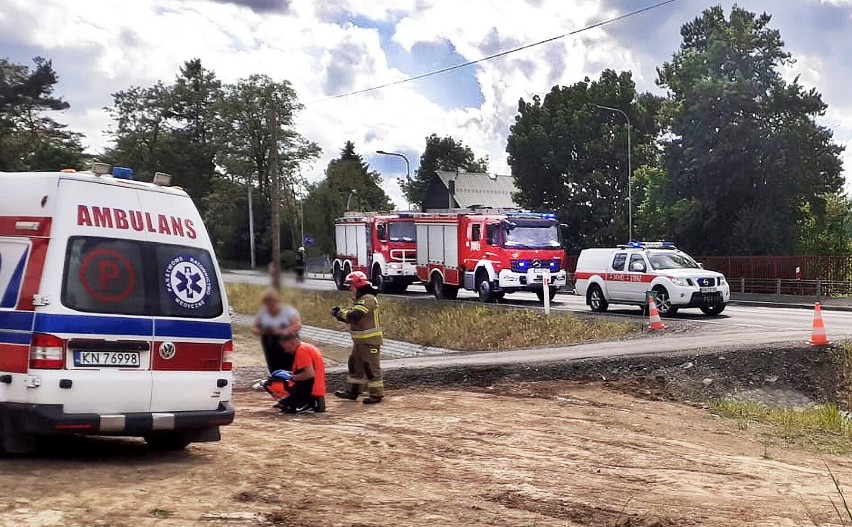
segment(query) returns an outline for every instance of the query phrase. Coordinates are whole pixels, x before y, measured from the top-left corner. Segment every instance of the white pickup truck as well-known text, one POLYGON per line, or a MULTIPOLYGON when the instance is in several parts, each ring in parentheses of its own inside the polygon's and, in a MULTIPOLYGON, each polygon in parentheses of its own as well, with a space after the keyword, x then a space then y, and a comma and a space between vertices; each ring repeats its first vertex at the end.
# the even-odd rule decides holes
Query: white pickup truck
POLYGON ((722 313, 730 299, 730 289, 725 278, 721 273, 705 270, 687 254, 678 250, 671 242, 632 242, 615 248, 599 248, 583 250, 579 256, 575 277, 576 294, 584 296, 587 304, 594 312, 605 312, 610 304, 646 305, 648 290, 656 293, 656 306, 662 316, 674 315, 680 308, 698 308, 707 315, 717 315, 722 313))

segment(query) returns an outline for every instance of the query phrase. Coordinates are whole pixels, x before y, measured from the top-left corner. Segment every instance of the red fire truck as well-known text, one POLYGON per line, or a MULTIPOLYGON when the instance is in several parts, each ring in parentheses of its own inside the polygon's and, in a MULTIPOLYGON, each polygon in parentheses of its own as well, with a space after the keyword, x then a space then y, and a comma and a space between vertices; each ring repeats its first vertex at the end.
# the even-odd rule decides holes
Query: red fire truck
POLYGON ((481 302, 492 302, 500 299, 506 294, 523 290, 536 292, 540 300, 544 299, 544 284, 546 276, 550 285, 547 292, 552 300, 558 287, 566 285, 565 253, 561 245, 560 225, 553 214, 490 211, 424 214, 416 219, 417 242, 416 267, 418 277, 437 298, 455 298, 460 288, 478 292, 481 302))
POLYGON ((401 292, 417 280, 415 265, 416 244, 415 213, 401 213, 347 212, 335 222, 336 252, 332 267, 332 275, 338 289, 346 290, 345 278, 352 271, 363 271, 370 277, 374 286, 382 292, 401 292))

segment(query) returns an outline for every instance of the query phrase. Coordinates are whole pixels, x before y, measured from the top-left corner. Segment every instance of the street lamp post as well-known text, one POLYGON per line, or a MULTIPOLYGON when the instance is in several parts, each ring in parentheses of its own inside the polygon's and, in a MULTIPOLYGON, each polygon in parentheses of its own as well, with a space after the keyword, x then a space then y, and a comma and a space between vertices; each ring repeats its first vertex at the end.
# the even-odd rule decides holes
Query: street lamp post
POLYGON ((346 210, 349 211, 350 209, 350 202, 353 195, 357 195, 357 191, 356 189, 352 189, 349 194, 347 199, 346 210))
POLYGON ((632 156, 631 133, 632 126, 628 115, 622 110, 617 108, 595 104, 597 108, 619 113, 626 119, 627 133, 628 174, 628 200, 629 232, 629 237, 628 241, 633 241, 633 211, 632 188, 632 156))
MULTIPOLYGON (((410 162, 408 158, 404 154, 397 152, 389 152, 381 150, 377 150, 375 154, 390 156, 398 157, 402 158, 405 162, 406 166, 406 180, 409 185, 411 184, 410 169, 410 162)), ((412 203, 408 202, 408 207, 411 211, 411 204, 412 203)))

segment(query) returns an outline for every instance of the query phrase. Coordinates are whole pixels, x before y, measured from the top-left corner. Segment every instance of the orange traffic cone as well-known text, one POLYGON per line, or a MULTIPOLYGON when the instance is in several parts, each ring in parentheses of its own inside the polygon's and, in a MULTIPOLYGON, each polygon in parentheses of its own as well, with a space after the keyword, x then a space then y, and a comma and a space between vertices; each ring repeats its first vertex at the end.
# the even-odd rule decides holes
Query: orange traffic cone
POLYGON ((665 324, 662 321, 656 306, 653 296, 649 295, 648 298, 649 313, 650 323, 648 329, 652 331, 662 330, 666 328, 665 324))
POLYGON ((808 343, 812 346, 824 346, 832 344, 827 338, 823 320, 822 318, 820 302, 816 302, 815 307, 813 323, 812 336, 808 343))

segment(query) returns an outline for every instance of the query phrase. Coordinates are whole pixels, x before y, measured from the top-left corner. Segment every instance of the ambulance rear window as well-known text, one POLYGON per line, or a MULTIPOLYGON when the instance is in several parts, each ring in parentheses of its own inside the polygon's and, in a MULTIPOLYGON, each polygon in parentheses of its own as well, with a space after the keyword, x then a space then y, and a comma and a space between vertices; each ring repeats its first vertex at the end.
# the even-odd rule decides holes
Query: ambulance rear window
POLYGON ((211 255, 203 249, 181 246, 119 239, 88 237, 72 237, 69 241, 66 257, 62 291, 62 302, 66 307, 85 312, 168 317, 211 318, 221 315, 223 308, 216 274, 211 255))

